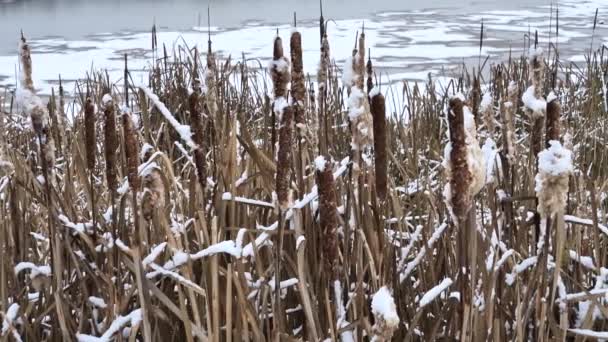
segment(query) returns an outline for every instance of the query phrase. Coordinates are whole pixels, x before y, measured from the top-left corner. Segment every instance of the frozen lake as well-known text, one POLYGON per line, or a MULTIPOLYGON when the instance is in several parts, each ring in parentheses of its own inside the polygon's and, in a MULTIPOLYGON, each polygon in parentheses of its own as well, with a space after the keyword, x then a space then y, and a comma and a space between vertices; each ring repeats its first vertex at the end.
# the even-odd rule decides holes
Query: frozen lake
MULTIPOLYGON (((328 25, 333 58, 339 63, 350 54, 356 33, 364 22, 372 57, 380 71, 391 81, 406 79, 415 80, 425 79, 428 72, 441 76, 447 76, 446 66, 478 60, 480 26, 482 17, 485 23, 484 46, 480 56, 505 57, 511 48, 516 55, 522 52, 526 33, 538 30, 542 47, 549 47, 549 42, 558 43, 561 56, 566 60, 580 60, 590 47, 595 8, 599 8, 599 20, 594 39, 595 48, 608 39, 608 0, 573 0, 559 1, 559 36, 555 38, 555 17, 550 15, 551 2, 544 0, 468 0, 456 2, 449 0, 406 1, 324 0, 324 16, 335 20, 328 25)), ((120 78, 122 63, 119 57, 126 52, 130 55, 131 68, 143 81, 145 71, 152 58, 150 30, 154 21, 159 29, 158 41, 171 51, 176 44, 205 49, 207 37, 207 1, 181 0, 102 0, 0 0, 0 85, 14 87, 17 68, 16 52, 20 28, 24 31, 32 46, 35 83, 42 93, 48 93, 60 74, 64 80, 75 80, 92 68, 108 69, 112 77, 120 78)), ((284 39, 288 38, 293 19, 293 11, 297 12, 298 28, 303 34, 305 69, 314 74, 318 60, 318 1, 276 0, 210 0, 214 48, 223 56, 255 58, 264 61, 272 54, 271 42, 278 28, 284 39)))

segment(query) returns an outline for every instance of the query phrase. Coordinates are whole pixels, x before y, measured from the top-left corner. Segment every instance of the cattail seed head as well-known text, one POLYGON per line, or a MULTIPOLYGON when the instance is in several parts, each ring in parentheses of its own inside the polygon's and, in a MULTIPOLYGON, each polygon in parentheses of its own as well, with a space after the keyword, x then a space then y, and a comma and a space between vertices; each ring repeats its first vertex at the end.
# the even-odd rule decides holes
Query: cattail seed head
POLYGON ((106 169, 106 178, 108 187, 113 193, 117 188, 117 164, 116 166, 117 157, 118 139, 116 129, 115 106, 110 94, 105 94, 102 99, 102 103, 104 107, 104 130, 106 169))
POLYGON ((295 30, 291 35, 290 46, 292 66, 291 77, 292 81, 291 88, 291 92, 295 106, 295 121, 297 125, 305 125, 304 110, 306 106, 306 94, 305 79, 303 70, 302 49, 301 34, 295 30))
POLYGON ((280 116, 279 137, 279 147, 277 157, 276 190, 279 206, 282 210, 288 209, 290 202, 290 194, 289 187, 291 175, 292 161, 293 129, 294 106, 286 106, 282 111, 280 116))
POLYGON ((369 55, 366 67, 367 75, 367 93, 369 94, 372 90, 374 88, 373 73, 373 67, 371 59, 371 55, 370 57, 369 55))
POLYGON ((547 107, 546 130, 546 147, 549 148, 551 140, 560 141, 560 116, 561 106, 557 98, 552 92, 547 99, 547 107))
POLYGON ((464 105, 461 99, 457 97, 453 97, 449 103, 448 123, 449 125, 449 144, 446 148, 446 158, 448 161, 447 169, 449 172, 449 186, 446 186, 446 198, 455 221, 459 223, 464 221, 471 205, 471 198, 469 189, 472 182, 472 176, 467 163, 467 150, 464 111, 464 105))
POLYGON ((277 36, 274 42, 273 59, 270 63, 269 67, 273 84, 274 95, 275 99, 281 97, 285 97, 287 94, 287 86, 290 81, 290 69, 289 61, 284 57, 283 52, 282 42, 281 38, 277 36))
POLYGON ((31 52, 28 44, 25 37, 22 34, 19 47, 20 55, 20 63, 22 68, 21 81, 21 87, 30 91, 33 92, 35 91, 33 83, 32 74, 32 65, 31 52))
POLYGON ((330 274, 333 279, 338 279, 339 271, 338 254, 339 256, 339 245, 337 233, 338 225, 337 198, 335 184, 331 162, 323 156, 320 156, 315 159, 316 173, 316 178, 319 196, 319 209, 320 223, 322 238, 322 256, 323 264, 326 274, 330 274))
POLYGON ((94 172, 96 160, 96 133, 95 106, 92 100, 89 96, 86 100, 84 108, 85 142, 86 146, 85 146, 87 165, 89 172, 94 172))
POLYGON ((143 183, 144 188, 142 196, 142 216, 148 221, 152 220, 154 214, 160 209, 164 208, 165 204, 165 186, 160 172, 158 169, 154 169, 144 176, 143 183))
POLYGON ((134 191, 138 190, 140 186, 140 179, 138 174, 139 158, 139 148, 137 134, 129 111, 125 110, 122 115, 123 125, 123 130, 127 168, 127 175, 130 188, 134 191))
POLYGON ((193 139, 197 146, 194 152, 194 159, 197 171, 198 180, 202 190, 205 191, 206 183, 206 163, 205 156, 204 133, 203 119, 200 108, 201 106, 199 93, 200 89, 195 85, 193 93, 189 96, 189 107, 191 118, 191 125, 193 133, 193 139))
POLYGON ((387 193, 388 174, 387 165, 387 137, 386 118, 385 99, 383 95, 379 92, 375 94, 371 93, 371 113, 373 117, 373 131, 374 141, 375 163, 376 191, 380 199, 385 200, 387 193))

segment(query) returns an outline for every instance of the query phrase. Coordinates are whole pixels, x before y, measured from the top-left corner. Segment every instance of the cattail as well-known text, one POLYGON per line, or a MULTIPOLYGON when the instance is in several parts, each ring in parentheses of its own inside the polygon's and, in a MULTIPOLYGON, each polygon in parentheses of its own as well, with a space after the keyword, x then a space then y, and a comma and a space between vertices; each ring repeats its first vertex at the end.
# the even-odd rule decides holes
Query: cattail
POLYGON ((351 146, 354 152, 354 167, 357 171, 359 167, 359 152, 369 146, 373 143, 373 121, 370 109, 368 98, 364 93, 365 57, 365 36, 363 32, 359 38, 359 50, 354 49, 352 58, 347 60, 344 67, 343 81, 349 89, 348 108, 348 115, 350 120, 352 141, 351 146))
POLYGON ((137 134, 130 113, 127 108, 122 114, 123 124, 123 130, 126 160, 127 166, 127 177, 131 190, 136 191, 139 189, 140 181, 138 173, 139 159, 139 147, 137 139, 137 134))
POLYGON ((472 90, 470 96, 470 101, 472 112, 476 120, 476 122, 479 122, 480 105, 481 99, 481 88, 479 79, 476 74, 473 77, 473 85, 472 90))
POLYGON ((31 52, 28 44, 22 32, 19 49, 20 53, 20 60, 22 69, 21 80, 21 87, 35 93, 32 76, 32 65, 31 52))
POLYGON ((292 64, 291 77, 292 80, 291 85, 291 92, 295 106, 295 122, 297 126, 305 126, 304 108, 306 107, 306 94, 305 79, 303 70, 302 49, 301 34, 295 30, 291 36, 290 42, 291 60, 292 64))
POLYGON ((330 47, 329 42, 327 36, 324 36, 322 40, 321 47, 320 60, 318 72, 317 76, 319 91, 319 97, 324 96, 327 89, 327 84, 329 75, 330 65, 330 47))
POLYGON ((543 72, 542 53, 542 49, 538 48, 532 54, 530 63, 531 73, 531 84, 522 96, 522 100, 526 108, 526 111, 532 122, 532 125, 530 137, 530 145, 533 156, 536 156, 542 149, 542 138, 544 126, 544 119, 547 106, 546 102, 543 99, 543 87, 542 78, 543 72))
POLYGON ((293 134, 294 106, 285 106, 282 110, 280 117, 279 138, 279 147, 277 155, 276 189, 279 206, 282 210, 288 209, 290 202, 290 193, 289 189, 291 168, 292 168, 292 158, 291 154, 293 141, 293 134))
POLYGON ((355 80, 355 84, 359 89, 364 90, 364 85, 366 65, 365 54, 365 35, 364 28, 362 32, 359 36, 358 47, 353 65, 355 73, 357 76, 355 80))
MULTIPOLYGON (((194 90, 189 97, 189 106, 191 118, 191 124, 193 135, 193 139, 197 146, 195 147, 194 155, 198 178, 201 189, 204 193, 206 186, 206 166, 204 140, 204 131, 203 120, 200 108, 200 81, 195 77, 193 87, 194 90)), ((196 68, 196 61, 195 63, 195 70, 196 68)))
POLYGON ((117 189, 117 180, 116 167, 117 156, 116 156, 118 145, 118 139, 116 130, 115 107, 112 98, 110 94, 105 94, 102 99, 102 103, 104 108, 104 128, 106 171, 106 178, 109 190, 112 192, 117 189))
POLYGON ((86 153, 87 167, 90 172, 94 172, 96 160, 96 133, 95 110, 95 106, 91 98, 87 97, 84 108, 85 141, 86 145, 85 148, 86 153))
POLYGON ((282 42, 281 38, 277 36, 274 41, 273 50, 273 59, 270 63, 269 67, 273 84, 273 91, 275 99, 281 97, 285 97, 287 94, 287 88, 290 78, 289 61, 284 57, 283 50, 282 42))
POLYGON ((371 100, 371 111, 373 118, 373 132, 374 140, 375 162, 375 171, 376 191, 381 200, 385 200, 387 192, 387 152, 387 135, 386 120, 385 99, 383 95, 379 92, 372 91, 370 94, 371 100))
POLYGON ((513 165, 515 161, 516 148, 514 143, 515 139, 514 117, 515 111, 515 107, 518 102, 517 95, 517 84, 513 81, 511 81, 507 89, 508 101, 503 103, 503 111, 501 112, 502 118, 503 142, 503 148, 509 165, 513 165))
POLYGON ((155 168, 145 175, 143 181, 144 190, 143 191, 141 204, 143 217, 148 221, 152 220, 154 213, 165 206, 165 186, 160 171, 155 168))
POLYGON ((455 223, 460 224, 465 221, 471 205, 472 199, 470 193, 470 189, 473 179, 467 160, 468 154, 466 140, 467 135, 465 128, 464 104, 461 99, 457 97, 453 97, 449 103, 448 123, 449 125, 449 144, 446 146, 445 153, 449 182, 445 189, 445 197, 448 202, 448 206, 454 219, 455 223))
POLYGON ((207 69, 205 75, 205 83, 207 90, 205 95, 206 99, 205 100, 208 113, 211 117, 215 117, 216 113, 218 112, 217 99, 217 68, 216 64, 215 55, 212 51, 211 46, 211 42, 210 38, 208 42, 207 63, 207 69))
POLYGON ((332 167, 330 162, 324 156, 320 156, 315 159, 316 175, 319 198, 319 208, 320 224, 322 240, 322 257, 324 269, 326 274, 331 275, 331 279, 338 279, 339 273, 338 254, 339 256, 339 246, 337 232, 338 227, 337 198, 332 167))
POLYGON ((538 212, 542 218, 550 218, 559 213, 563 213, 567 202, 567 197, 569 186, 569 176, 573 173, 572 155, 571 151, 563 147, 559 141, 552 139, 549 143, 550 147, 538 154, 539 169, 535 179, 536 184, 535 190, 538 200, 538 212))
POLYGON ((560 136, 560 115, 561 107, 559 102, 557 98, 553 92, 551 92, 547 99, 547 108, 546 131, 546 148, 550 148, 550 141, 554 140, 559 142, 560 136))
POLYGON ((368 96, 370 93, 374 87, 373 74, 373 67, 371 59, 371 56, 368 56, 368 59, 366 67, 367 75, 367 90, 368 96))
POLYGON ((55 148, 54 141, 51 135, 50 128, 47 124, 42 130, 42 134, 40 135, 41 149, 42 155, 45 161, 45 165, 48 172, 51 172, 53 167, 55 163, 55 148))

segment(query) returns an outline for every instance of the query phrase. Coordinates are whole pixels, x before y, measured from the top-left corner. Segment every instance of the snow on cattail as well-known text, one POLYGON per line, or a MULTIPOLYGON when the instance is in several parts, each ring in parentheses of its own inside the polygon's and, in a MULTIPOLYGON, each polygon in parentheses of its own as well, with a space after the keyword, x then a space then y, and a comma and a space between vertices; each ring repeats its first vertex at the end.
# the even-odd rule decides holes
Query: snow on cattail
POLYGON ((400 321, 394 300, 390 291, 386 286, 381 288, 373 295, 371 304, 372 314, 374 315, 375 323, 373 327, 372 327, 374 335, 372 341, 382 342, 387 341, 391 341, 395 330, 398 328, 400 321))
POLYGON ((316 173, 316 178, 319 196, 319 211, 322 242, 322 251, 323 263, 326 274, 331 275, 332 279, 336 279, 339 273, 338 264, 338 250, 339 246, 337 232, 338 226, 337 197, 334 177, 330 161, 324 156, 320 156, 315 159, 316 173))
POLYGON ((471 206, 473 197, 484 187, 486 176, 486 171, 484 157, 476 138, 476 128, 474 118, 469 108, 464 105, 462 95, 451 98, 449 105, 448 121, 449 127, 449 143, 445 146, 444 166, 446 170, 448 182, 443 192, 455 223, 464 220, 471 206))
POLYGON ((139 189, 140 183, 140 179, 138 174, 139 156, 139 148, 136 129, 132 120, 130 111, 125 107, 122 114, 125 151, 127 166, 127 177, 131 190, 136 191, 139 189))
POLYGON ((373 118, 373 134, 374 138, 375 166, 375 171, 376 191, 378 195, 382 200, 386 199, 388 178, 387 161, 387 137, 386 118, 385 99, 383 95, 379 92, 378 88, 374 88, 370 93, 371 103, 371 111, 373 118))
POLYGON ((296 125, 300 126, 305 125, 304 110, 306 106, 306 95, 305 78, 303 70, 302 47, 301 35, 298 31, 294 31, 291 35, 290 43, 291 61, 292 65, 291 76, 291 92, 294 101, 295 121, 296 125))
POLYGON ((158 168, 152 168, 143 178, 143 184, 144 188, 141 203, 143 216, 147 221, 151 221, 157 211, 165 206, 165 186, 160 172, 158 168))
POLYGON ((294 106, 286 106, 281 109, 280 115, 279 136, 279 147, 277 155, 277 169, 275 183, 276 181, 276 189, 279 206, 282 210, 288 209, 290 202, 290 194, 289 187, 291 175, 292 159, 293 130, 294 122, 294 106))
POLYGON ((574 169, 572 162, 572 155, 571 151, 563 147, 559 141, 553 140, 549 142, 550 147, 539 153, 538 158, 538 173, 535 179, 535 191, 538 198, 538 211, 541 216, 545 218, 551 217, 563 211, 567 202, 567 196, 569 185, 569 176, 573 173, 574 169))
POLYGON ((105 143, 104 148, 106 163, 106 180, 110 191, 115 191, 117 188, 117 164, 116 166, 117 156, 118 140, 116 128, 115 107, 111 94, 105 94, 102 98, 102 104, 104 111, 104 137, 105 143))
POLYGON ((530 144, 533 156, 535 156, 542 150, 542 134, 544 126, 544 119, 547 107, 547 104, 543 97, 543 85, 542 80, 544 68, 544 65, 542 61, 542 49, 539 48, 532 51, 530 62, 531 76, 530 80, 531 84, 527 89, 522 96, 522 101, 532 122, 532 125, 530 137, 531 141, 530 144))
POLYGON ((86 146, 85 147, 87 166, 89 172, 94 172, 96 160, 96 133, 95 110, 95 106, 91 98, 87 97, 84 108, 85 141, 86 146))

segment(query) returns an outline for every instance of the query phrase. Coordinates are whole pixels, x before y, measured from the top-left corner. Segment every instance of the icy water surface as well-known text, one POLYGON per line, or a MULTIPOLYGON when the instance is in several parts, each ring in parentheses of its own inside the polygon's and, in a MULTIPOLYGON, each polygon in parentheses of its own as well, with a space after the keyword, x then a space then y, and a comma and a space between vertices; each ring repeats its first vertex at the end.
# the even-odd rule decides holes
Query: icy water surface
MULTIPOLYGON (((339 64, 351 53, 356 33, 364 23, 371 54, 385 81, 422 80, 430 72, 439 77, 451 77, 448 67, 461 63, 476 64, 480 58, 479 37, 481 19, 485 23, 484 44, 480 57, 505 58, 511 49, 517 56, 523 51, 525 35, 538 29, 541 46, 547 47, 550 41, 558 44, 562 59, 580 61, 590 48, 595 9, 599 7, 599 18, 593 41, 596 48, 608 40, 608 0, 566 0, 559 3, 559 36, 555 38, 555 19, 550 16, 551 3, 547 0, 467 0, 463 1, 439 0, 416 1, 408 0, 369 1, 364 0, 324 0, 324 15, 334 20, 328 25, 333 56, 339 64)), ((60 73, 64 80, 74 81, 92 68, 107 68, 113 79, 120 79, 122 66, 121 55, 128 53, 135 82, 145 80, 145 71, 153 56, 149 31, 154 21, 159 28, 158 40, 160 47, 164 43, 170 52, 178 45, 206 49, 207 32, 206 1, 184 0, 95 0, 0 0, 0 85, 13 87, 18 70, 16 53, 19 30, 23 29, 30 40, 33 51, 35 84, 41 93, 49 93, 60 73)), ((318 1, 286 0, 211 0, 213 48, 225 57, 259 59, 263 66, 271 53, 271 43, 277 29, 287 39, 291 30, 293 11, 297 11, 298 27, 303 35, 305 69, 312 74, 317 69, 319 44, 318 25, 318 1)))

